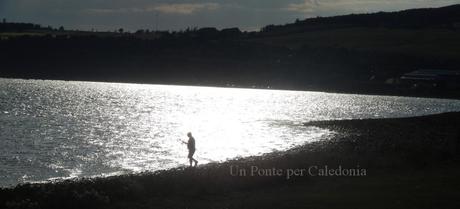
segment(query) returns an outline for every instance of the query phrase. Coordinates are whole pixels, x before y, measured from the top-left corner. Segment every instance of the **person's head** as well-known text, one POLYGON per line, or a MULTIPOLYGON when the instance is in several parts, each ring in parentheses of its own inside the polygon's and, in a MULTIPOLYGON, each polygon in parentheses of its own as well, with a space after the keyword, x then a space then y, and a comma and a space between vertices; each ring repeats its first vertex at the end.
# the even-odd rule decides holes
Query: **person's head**
POLYGON ((190 132, 188 132, 187 135, 188 137, 192 137, 192 133, 190 132))

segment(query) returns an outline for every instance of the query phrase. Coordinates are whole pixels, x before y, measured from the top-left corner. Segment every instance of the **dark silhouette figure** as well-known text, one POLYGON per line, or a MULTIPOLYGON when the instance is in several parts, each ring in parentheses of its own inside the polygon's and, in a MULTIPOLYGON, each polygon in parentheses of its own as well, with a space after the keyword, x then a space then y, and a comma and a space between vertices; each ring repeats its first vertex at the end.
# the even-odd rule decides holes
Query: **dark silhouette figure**
POLYGON ((187 144, 186 142, 189 153, 188 156, 190 164, 190 168, 192 166, 192 162, 196 163, 193 165, 196 166, 197 166, 198 162, 197 160, 193 158, 193 156, 196 150, 195 144, 195 140, 190 131, 187 135, 189 138, 187 144))

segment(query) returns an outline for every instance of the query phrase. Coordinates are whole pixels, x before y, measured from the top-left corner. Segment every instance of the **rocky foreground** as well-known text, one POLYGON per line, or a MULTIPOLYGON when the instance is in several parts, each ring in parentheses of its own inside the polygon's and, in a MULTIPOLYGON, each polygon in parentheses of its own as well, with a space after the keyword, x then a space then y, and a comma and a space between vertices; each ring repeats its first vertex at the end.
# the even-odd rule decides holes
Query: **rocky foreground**
POLYGON ((309 122, 305 126, 316 126, 333 130, 336 134, 329 139, 304 145, 285 152, 272 153, 262 156, 233 160, 223 163, 208 164, 194 168, 180 168, 155 172, 104 178, 71 180, 53 183, 20 185, 14 188, 0 190, 0 208, 190 208, 358 208, 460 208, 460 163, 460 113, 446 113, 437 115, 395 119, 377 119, 309 122))

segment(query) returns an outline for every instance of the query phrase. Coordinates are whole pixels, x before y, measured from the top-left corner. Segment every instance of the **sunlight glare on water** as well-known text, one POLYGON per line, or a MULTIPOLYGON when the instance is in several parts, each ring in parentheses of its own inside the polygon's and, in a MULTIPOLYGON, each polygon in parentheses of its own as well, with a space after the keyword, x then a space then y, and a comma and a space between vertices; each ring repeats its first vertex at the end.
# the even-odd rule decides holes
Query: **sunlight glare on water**
POLYGON ((201 164, 213 161, 223 161, 231 158, 258 155, 277 150, 285 150, 302 144, 327 138, 331 131, 319 128, 302 126, 303 122, 314 120, 396 117, 412 116, 460 110, 460 102, 452 100, 352 95, 310 92, 223 88, 132 84, 81 82, 0 79, 0 186, 6 186, 28 181, 41 181, 46 179, 115 174, 172 168, 187 164, 187 148, 179 140, 186 140, 186 132, 192 132, 196 140, 197 149, 196 156, 201 164))

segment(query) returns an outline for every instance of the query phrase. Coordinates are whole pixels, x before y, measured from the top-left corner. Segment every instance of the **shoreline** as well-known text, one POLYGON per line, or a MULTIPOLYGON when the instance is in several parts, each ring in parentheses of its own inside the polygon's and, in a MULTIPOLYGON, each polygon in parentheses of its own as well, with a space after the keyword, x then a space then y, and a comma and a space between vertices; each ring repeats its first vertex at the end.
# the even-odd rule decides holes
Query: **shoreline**
POLYGON ((439 208, 458 208, 460 202, 456 195, 460 182, 457 178, 460 172, 460 111, 433 115, 405 118, 371 119, 309 122, 304 125, 328 128, 339 133, 326 140, 305 144, 284 152, 276 152, 259 156, 232 160, 221 163, 212 163, 193 168, 182 167, 166 170, 101 178, 66 180, 61 182, 40 184, 24 184, 8 189, 0 189, 0 208, 202 208, 344 208, 425 208, 435 205, 439 208), (249 173, 254 166, 267 172, 272 169, 279 169, 283 171, 306 168, 313 166, 335 168, 355 168, 366 169, 366 175, 356 176, 322 176, 300 175, 287 179, 285 175, 231 175, 230 169, 235 166, 249 173))
POLYGON ((113 80, 115 81, 105 80, 74 80, 60 79, 38 78, 30 78, 8 77, 0 77, 0 79, 32 80, 43 81, 58 81, 81 82, 110 83, 128 84, 149 85, 181 86, 201 87, 222 88, 250 89, 261 90, 289 91, 299 91, 316 92, 336 94, 358 95, 375 96, 390 96, 399 97, 422 98, 442 99, 455 100, 460 100, 460 95, 440 95, 436 93, 418 93, 414 92, 410 93, 401 93, 400 90, 394 89, 389 92, 375 90, 351 91, 345 91, 337 89, 325 88, 318 87, 314 88, 271 88, 256 86, 221 84, 208 84, 186 83, 177 82, 165 83, 151 83, 147 82, 125 81, 113 80))

